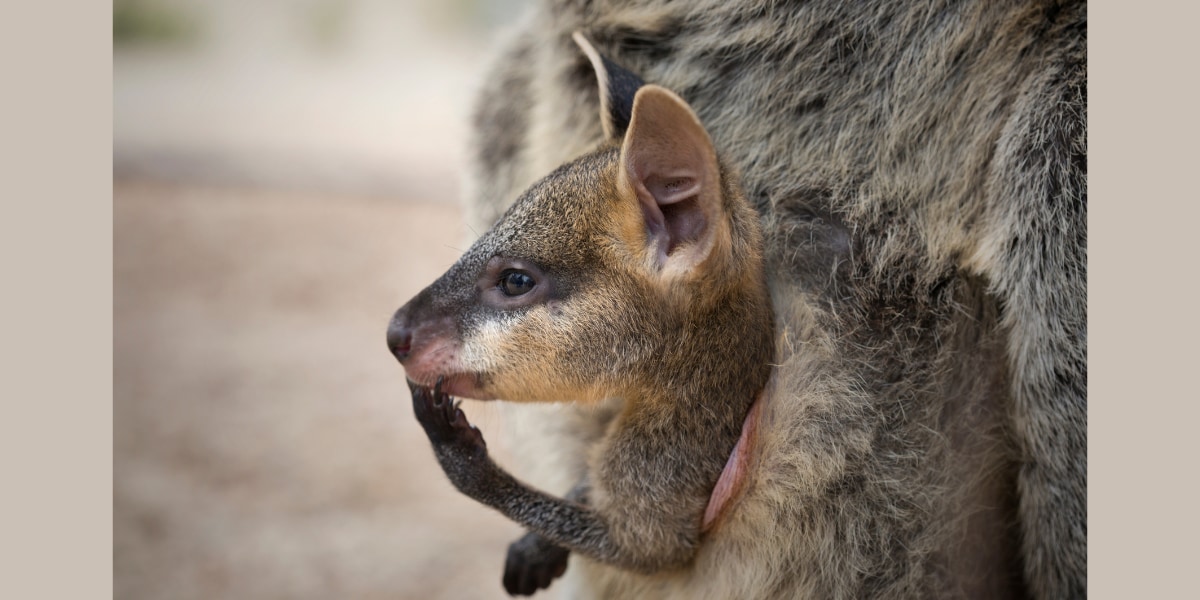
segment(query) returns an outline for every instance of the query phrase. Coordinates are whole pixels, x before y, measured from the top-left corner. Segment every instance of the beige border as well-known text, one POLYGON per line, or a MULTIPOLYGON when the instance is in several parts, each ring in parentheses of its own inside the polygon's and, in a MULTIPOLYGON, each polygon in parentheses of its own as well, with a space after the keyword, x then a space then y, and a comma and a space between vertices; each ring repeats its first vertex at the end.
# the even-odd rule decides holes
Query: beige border
POLYGON ((1195 285, 1200 197, 1194 180, 1200 165, 1197 137, 1197 10, 1186 3, 1094 3, 1089 6, 1090 29, 1089 42, 1089 329, 1094 345, 1089 344, 1089 592, 1095 598, 1183 598, 1197 595, 1196 461, 1197 419, 1197 372, 1195 285))
POLYGON ((0 422, 0 472, 4 475, 0 517, 2 572, 0 598, 91 598, 112 596, 112 173, 111 169, 112 101, 111 4, 99 2, 51 3, 32 2, 7 5, 0 27, 0 67, 4 90, 0 95, 0 182, 4 201, 0 223, 0 271, 3 275, 3 332, 0 393, 5 409, 0 422))
MULTIPOLYGON (((13 598, 85 598, 112 595, 112 378, 111 145, 112 103, 111 4, 82 2, 66 5, 33 2, 8 7, 0 35, 0 64, 5 90, 0 117, 5 217, 0 223, 0 267, 5 275, 4 418, 0 427, 4 488, 4 574, 0 595, 13 598)), ((1091 4, 1089 44, 1089 227, 1091 336, 1100 342, 1089 349, 1089 465, 1089 590, 1095 598, 1167 597, 1171 590, 1194 590, 1193 491, 1195 422, 1195 346, 1186 327, 1194 320, 1193 295, 1169 283, 1194 277, 1196 193, 1191 179, 1198 168, 1193 131, 1197 113, 1194 9, 1165 13, 1163 5, 1091 4)))

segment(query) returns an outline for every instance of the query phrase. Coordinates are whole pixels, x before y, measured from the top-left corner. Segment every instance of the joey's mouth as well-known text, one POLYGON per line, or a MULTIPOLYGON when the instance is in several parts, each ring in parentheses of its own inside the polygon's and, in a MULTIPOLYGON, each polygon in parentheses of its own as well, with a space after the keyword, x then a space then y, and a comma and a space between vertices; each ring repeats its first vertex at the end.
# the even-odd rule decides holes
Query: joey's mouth
POLYGON ((409 376, 408 381, 410 385, 416 385, 431 388, 437 386, 440 379, 440 391, 455 397, 478 400, 492 400, 496 398, 483 390, 483 374, 463 373, 446 373, 436 375, 423 377, 419 376, 415 378, 409 376))

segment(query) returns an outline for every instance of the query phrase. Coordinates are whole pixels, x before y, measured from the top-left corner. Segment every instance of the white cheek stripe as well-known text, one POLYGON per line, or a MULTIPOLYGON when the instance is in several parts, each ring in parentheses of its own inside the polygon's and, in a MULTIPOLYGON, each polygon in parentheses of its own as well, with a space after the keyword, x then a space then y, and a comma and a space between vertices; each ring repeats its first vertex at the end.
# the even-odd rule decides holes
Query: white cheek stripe
POLYGON ((461 360, 464 370, 471 372, 489 372, 497 370, 497 359, 501 353, 500 349, 507 340, 507 332, 513 331, 520 317, 516 315, 510 315, 488 321, 467 334, 462 346, 461 360))

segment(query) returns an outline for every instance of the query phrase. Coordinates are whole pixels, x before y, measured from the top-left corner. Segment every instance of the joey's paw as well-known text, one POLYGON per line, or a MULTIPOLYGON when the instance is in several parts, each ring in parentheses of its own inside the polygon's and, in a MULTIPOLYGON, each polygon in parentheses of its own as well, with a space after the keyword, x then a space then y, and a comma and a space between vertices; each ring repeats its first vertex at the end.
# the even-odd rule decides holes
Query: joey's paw
POLYGON ((409 386, 412 393, 414 413, 433 444, 439 447, 453 446, 463 450, 469 450, 486 454, 486 444, 479 429, 469 423, 459 405, 448 395, 441 391, 442 380, 440 376, 434 388, 418 385, 409 380, 409 386))
POLYGON ((509 594, 515 596, 527 596, 548 587, 553 580, 563 575, 567 567, 569 551, 534 533, 529 533, 511 544, 508 550, 503 578, 503 585, 509 594))

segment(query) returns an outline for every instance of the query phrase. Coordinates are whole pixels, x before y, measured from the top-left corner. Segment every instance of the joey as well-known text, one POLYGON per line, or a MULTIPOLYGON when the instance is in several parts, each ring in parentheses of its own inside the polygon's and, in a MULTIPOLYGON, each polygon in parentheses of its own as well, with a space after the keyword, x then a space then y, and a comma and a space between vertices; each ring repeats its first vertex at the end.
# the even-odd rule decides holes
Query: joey
POLYGON ((758 215, 740 193, 735 174, 725 168, 701 122, 683 99, 663 87, 646 84, 598 54, 581 35, 575 38, 596 67, 605 142, 538 181, 445 274, 395 313, 388 330, 388 346, 406 368, 416 413, 447 476, 459 491, 505 514, 531 531, 510 548, 503 583, 510 593, 532 593, 565 571, 568 551, 626 569, 647 573, 685 567, 694 556, 704 531, 732 498, 748 447, 739 442, 748 413, 768 381, 773 353, 773 318, 765 281, 758 215), (489 458, 483 439, 451 397, 529 402, 592 402, 617 397, 624 403, 589 464, 588 477, 564 498, 554 497, 518 481, 489 458))

